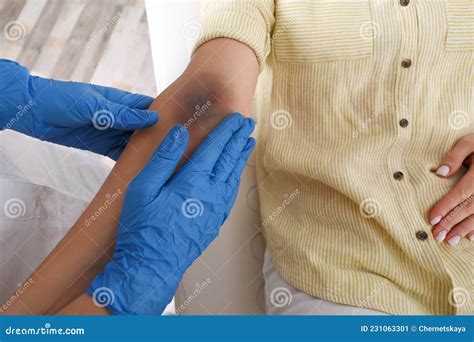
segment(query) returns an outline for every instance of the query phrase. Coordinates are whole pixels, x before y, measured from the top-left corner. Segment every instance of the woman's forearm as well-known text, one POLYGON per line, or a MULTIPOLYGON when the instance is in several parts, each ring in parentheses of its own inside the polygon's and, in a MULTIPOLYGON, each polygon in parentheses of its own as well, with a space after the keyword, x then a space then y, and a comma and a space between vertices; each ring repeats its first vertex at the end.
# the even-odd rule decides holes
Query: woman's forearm
POLYGON ((9 314, 53 314, 72 301, 74 309, 87 301, 78 299, 95 275, 101 271, 113 252, 115 231, 119 221, 122 203, 128 184, 147 162, 168 131, 177 124, 184 124, 189 129, 190 137, 188 156, 225 115, 237 111, 248 115, 256 84, 258 72, 258 64, 252 49, 231 39, 216 39, 205 44, 199 48, 183 75, 161 94, 151 107, 159 113, 160 119, 156 126, 139 131, 135 134, 94 199, 65 237, 31 276, 33 283, 4 313, 9 314))
POLYGON ((59 311, 56 315, 110 315, 110 314, 105 307, 96 305, 91 297, 88 294, 84 293, 78 297, 59 311))

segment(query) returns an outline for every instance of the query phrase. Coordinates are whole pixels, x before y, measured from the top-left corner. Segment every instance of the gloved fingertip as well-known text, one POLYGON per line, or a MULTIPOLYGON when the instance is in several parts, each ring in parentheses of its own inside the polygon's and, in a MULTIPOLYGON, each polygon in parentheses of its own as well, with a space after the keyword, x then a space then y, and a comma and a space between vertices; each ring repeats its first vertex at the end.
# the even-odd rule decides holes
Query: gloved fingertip
MULTIPOLYGON (((155 111, 149 110, 141 110, 126 108, 127 109, 120 108, 122 110, 116 109, 117 114, 112 121, 112 127, 116 129, 129 130, 136 130, 148 127, 154 125, 158 120, 158 115, 155 111)), ((116 107, 111 107, 114 109, 116 107)))
POLYGON ((170 131, 174 136, 175 138, 179 138, 185 140, 186 140, 189 138, 189 134, 188 130, 185 126, 181 125, 175 125, 170 131))
POLYGON ((187 143, 189 138, 189 134, 188 130, 185 126, 181 125, 177 125, 170 130, 170 134, 172 134, 174 138, 175 139, 179 141, 185 142, 187 143))
POLYGON ((253 132, 254 129, 256 124, 254 120, 251 118, 245 118, 244 122, 245 124, 246 125, 250 127, 253 132))
POLYGON ((244 117, 241 113, 237 112, 236 112, 229 114, 223 121, 222 123, 225 123, 232 126, 238 127, 242 125, 244 121, 244 117))
POLYGON ((241 153, 241 155, 232 173, 229 177, 229 179, 233 185, 238 184, 241 175, 246 165, 249 158, 253 151, 256 146, 256 141, 252 138, 248 138, 248 140, 244 148, 241 153))
POLYGON ((256 142, 255 139, 251 138, 249 138, 246 145, 242 151, 241 156, 241 160, 242 158, 245 162, 246 163, 256 146, 256 142))
POLYGON ((159 121, 159 115, 156 111, 150 110, 146 110, 143 112, 147 112, 149 117, 148 118, 147 123, 150 127, 151 126, 155 124, 159 121))
POLYGON ((128 121, 130 126, 136 126, 133 128, 137 129, 151 126, 157 122, 159 118, 157 112, 150 110, 145 110, 129 109, 127 115, 129 119, 128 121))
POLYGON ((247 138, 252 134, 255 128, 255 123, 253 119, 249 118, 245 118, 240 129, 234 133, 234 137, 237 136, 241 137, 246 139, 247 138))
MULTIPOLYGON (((155 100, 155 98, 146 95, 134 94, 139 97, 139 105, 147 105, 148 108, 155 100)), ((144 108, 142 107, 136 107, 139 108, 144 108)))
POLYGON ((247 151, 251 152, 256 146, 256 140, 254 138, 250 137, 247 142, 246 146, 244 147, 243 152, 247 152, 247 151))
POLYGON ((167 154, 178 154, 183 153, 187 146, 189 138, 189 134, 187 129, 183 126, 177 125, 169 131, 169 132, 158 149, 154 153, 158 155, 167 154))

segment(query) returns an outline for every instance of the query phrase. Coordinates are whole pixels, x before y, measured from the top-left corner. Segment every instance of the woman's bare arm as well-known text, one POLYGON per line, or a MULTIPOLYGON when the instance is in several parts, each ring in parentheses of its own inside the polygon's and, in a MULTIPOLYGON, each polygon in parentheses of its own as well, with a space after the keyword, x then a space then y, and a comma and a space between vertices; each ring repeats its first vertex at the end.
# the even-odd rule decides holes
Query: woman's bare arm
POLYGON ((190 138, 188 156, 216 125, 225 116, 232 112, 240 112, 248 116, 258 76, 258 62, 252 50, 245 45, 231 39, 219 38, 206 43, 197 50, 185 72, 168 88, 158 97, 151 107, 159 113, 160 119, 157 125, 140 131, 135 134, 96 196, 69 232, 31 276, 33 282, 11 306, 3 314, 53 314, 69 304, 61 313, 75 314, 86 313, 80 307, 90 307, 90 298, 83 293, 90 282, 110 258, 114 245, 114 238, 123 200, 128 184, 147 162, 154 151, 170 129, 178 124, 184 124, 189 128, 190 138), (113 203, 105 205, 111 198, 115 198, 113 203))
POLYGON ((110 314, 105 307, 95 305, 92 298, 87 294, 83 293, 63 308, 57 312, 57 315, 94 315, 98 316, 100 315, 105 316, 110 314))

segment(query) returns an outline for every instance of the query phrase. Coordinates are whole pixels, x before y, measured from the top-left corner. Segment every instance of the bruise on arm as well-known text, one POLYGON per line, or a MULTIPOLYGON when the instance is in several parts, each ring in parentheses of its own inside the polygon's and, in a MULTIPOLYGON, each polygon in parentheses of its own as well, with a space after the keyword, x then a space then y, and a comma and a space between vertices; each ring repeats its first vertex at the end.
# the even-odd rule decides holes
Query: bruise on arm
POLYGON ((90 298, 83 294, 88 285, 110 259, 113 252, 115 232, 118 224, 123 200, 128 184, 144 166, 169 130, 177 124, 183 124, 189 129, 190 143, 185 158, 189 155, 218 123, 227 115, 233 112, 239 112, 248 116, 256 85, 259 67, 254 52, 247 46, 234 40, 223 38, 219 38, 203 44, 196 52, 184 73, 161 94, 153 103, 150 108, 159 112, 160 119, 155 126, 141 130, 135 133, 110 174, 95 197, 72 228, 29 278, 34 281, 12 305, 1 314, 54 314, 66 306, 62 313, 82 312, 81 303, 89 304, 90 298), (122 194, 103 212, 87 225, 86 220, 92 217, 104 204, 111 194, 122 194), (74 309, 66 309, 70 302, 74 309))

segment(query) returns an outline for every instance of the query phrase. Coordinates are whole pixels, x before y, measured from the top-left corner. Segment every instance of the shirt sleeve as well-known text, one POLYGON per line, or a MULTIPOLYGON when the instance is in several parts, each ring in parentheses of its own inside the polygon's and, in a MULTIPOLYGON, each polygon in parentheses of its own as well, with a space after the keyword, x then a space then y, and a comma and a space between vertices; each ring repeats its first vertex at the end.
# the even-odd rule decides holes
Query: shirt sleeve
POLYGON ((274 0, 208 0, 203 3, 202 10, 202 27, 201 34, 194 48, 194 52, 203 44, 213 39, 220 38, 231 38, 249 46, 254 52, 261 67, 265 61, 271 50, 271 34, 275 20, 274 17, 274 0))

